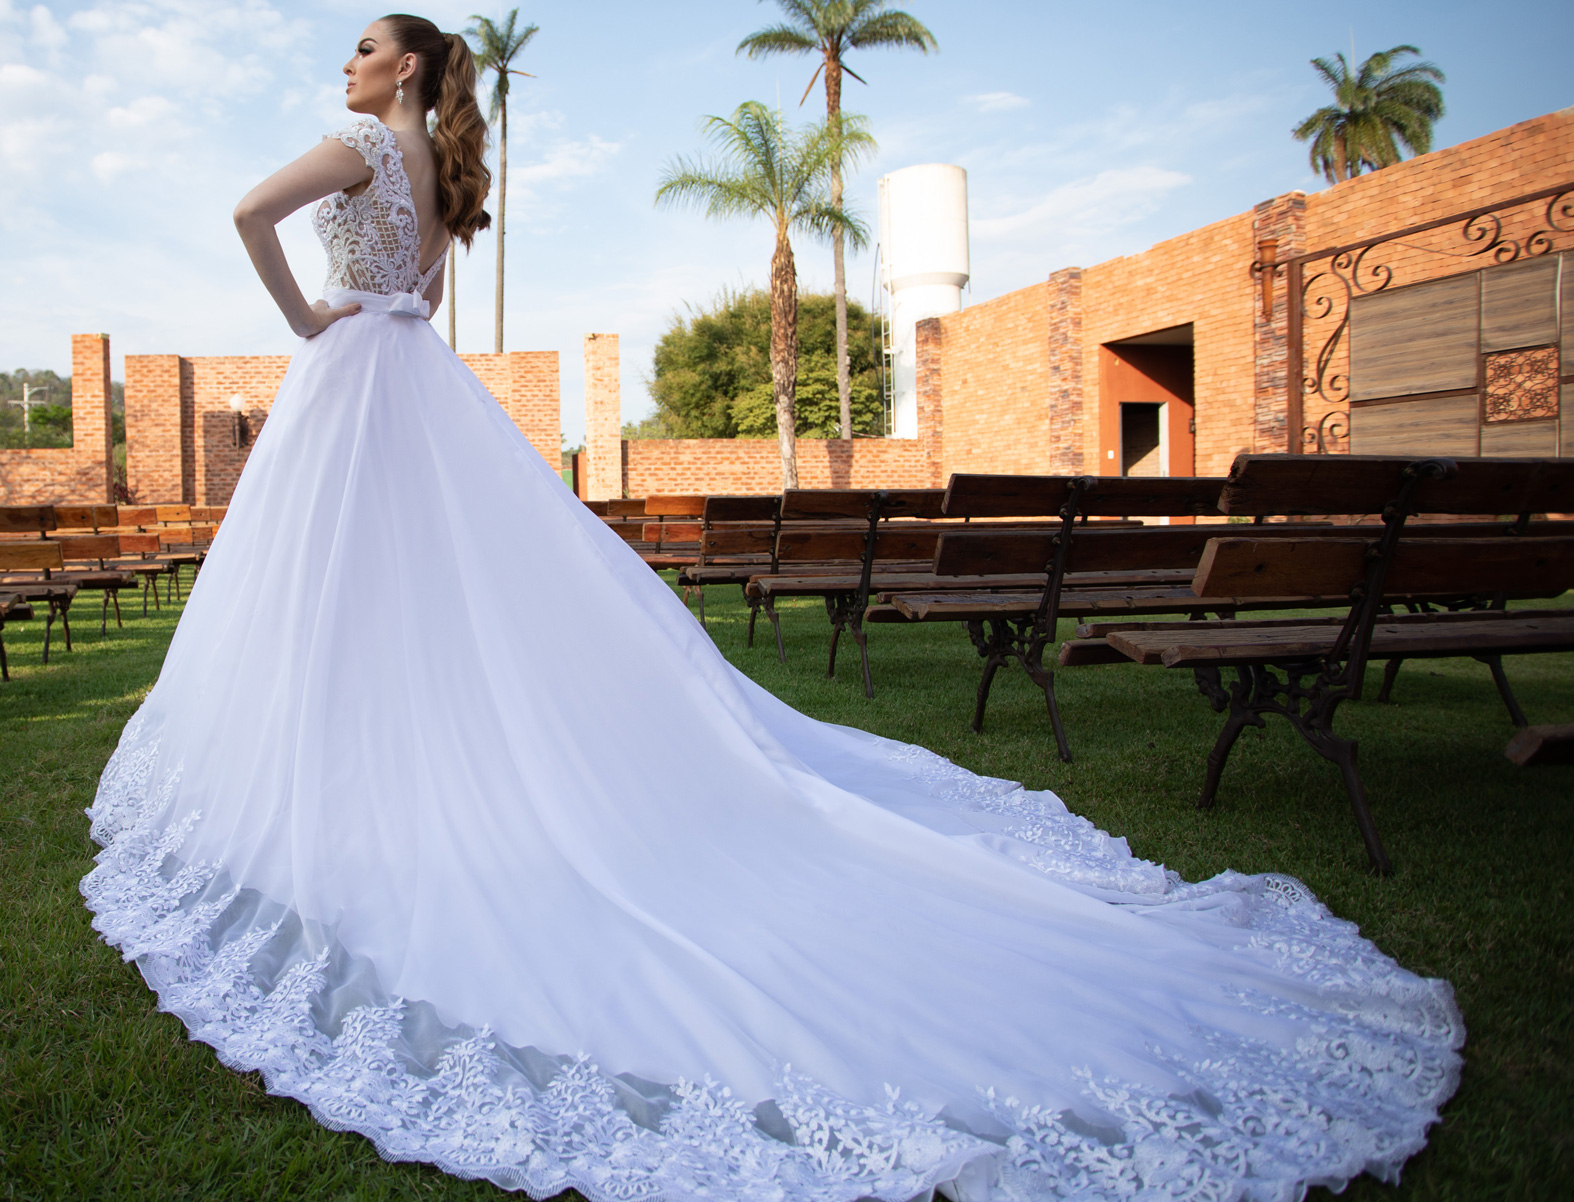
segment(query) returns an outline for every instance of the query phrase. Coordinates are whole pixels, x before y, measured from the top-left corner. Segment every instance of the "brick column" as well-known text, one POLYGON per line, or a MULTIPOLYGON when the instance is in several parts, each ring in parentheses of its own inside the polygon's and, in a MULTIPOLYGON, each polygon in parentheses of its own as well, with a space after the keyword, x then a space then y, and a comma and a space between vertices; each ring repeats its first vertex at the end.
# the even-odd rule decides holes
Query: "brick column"
MULTIPOLYGON (((1300 384, 1287 379, 1288 282, 1283 266, 1271 273, 1265 268, 1255 277, 1259 283, 1253 294, 1254 412, 1254 450, 1259 453, 1294 451, 1299 432, 1286 430, 1290 386, 1300 384), (1264 307, 1265 299, 1271 303, 1271 310, 1264 307), (1269 279, 1265 297, 1263 281, 1269 279)), ((1278 264, 1304 252, 1305 193, 1291 192, 1256 205, 1253 216, 1253 246, 1257 261, 1266 260, 1270 253, 1278 264)))
POLYGON ((918 322, 915 330, 916 398, 918 438, 925 452, 929 466, 929 487, 945 486, 943 447, 943 353, 944 333, 941 318, 928 318, 918 322))
POLYGON ((619 336, 615 334, 587 334, 584 339, 586 454, 588 461, 588 500, 620 499, 623 494, 623 454, 621 432, 619 336))
MULTIPOLYGON (((1071 267, 1054 273, 1048 278, 1049 422, 1051 441, 1049 455, 1050 471, 1057 474, 1078 474, 1088 470, 1085 466, 1090 451, 1096 456, 1098 448, 1085 446, 1088 434, 1084 419, 1085 409, 1082 286, 1082 269, 1071 267)), ((1098 428, 1094 414, 1094 432, 1098 428)))
POLYGON ((127 356, 125 363, 125 412, 127 436, 127 478, 132 495, 141 503, 181 503, 185 498, 183 486, 183 464, 185 448, 182 396, 182 362, 178 355, 127 356))
POLYGON ((109 336, 105 334, 80 334, 72 336, 72 397, 73 467, 84 496, 96 501, 108 501, 113 499, 113 475, 109 336))
POLYGON ((508 393, 505 407, 512 419, 555 472, 560 470, 562 451, 558 352, 554 351, 508 352, 508 393))

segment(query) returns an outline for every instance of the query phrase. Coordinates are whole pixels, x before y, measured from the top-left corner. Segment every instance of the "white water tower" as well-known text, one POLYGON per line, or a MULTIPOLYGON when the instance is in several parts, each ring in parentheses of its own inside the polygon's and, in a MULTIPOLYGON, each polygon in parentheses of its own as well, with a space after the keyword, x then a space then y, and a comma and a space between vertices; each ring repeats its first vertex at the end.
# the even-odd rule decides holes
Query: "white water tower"
POLYGON ((887 386, 892 411, 891 436, 916 439, 918 432, 916 384, 916 322, 961 310, 961 291, 970 278, 966 171, 960 166, 924 163, 884 175, 879 182, 879 283, 885 327, 887 386))

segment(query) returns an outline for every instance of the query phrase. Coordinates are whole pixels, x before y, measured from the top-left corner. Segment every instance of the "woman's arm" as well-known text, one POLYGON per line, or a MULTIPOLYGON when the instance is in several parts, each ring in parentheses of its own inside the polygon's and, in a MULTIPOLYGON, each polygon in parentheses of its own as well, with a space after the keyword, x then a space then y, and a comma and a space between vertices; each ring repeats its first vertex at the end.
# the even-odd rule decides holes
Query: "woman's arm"
POLYGON ((331 309, 324 301, 308 304, 290 270, 275 228, 278 222, 301 207, 334 192, 369 183, 373 172, 359 153, 337 138, 327 138, 318 146, 263 181, 242 198, 234 212, 235 224, 257 273, 296 335, 312 337, 340 318, 359 311, 358 304, 331 309))

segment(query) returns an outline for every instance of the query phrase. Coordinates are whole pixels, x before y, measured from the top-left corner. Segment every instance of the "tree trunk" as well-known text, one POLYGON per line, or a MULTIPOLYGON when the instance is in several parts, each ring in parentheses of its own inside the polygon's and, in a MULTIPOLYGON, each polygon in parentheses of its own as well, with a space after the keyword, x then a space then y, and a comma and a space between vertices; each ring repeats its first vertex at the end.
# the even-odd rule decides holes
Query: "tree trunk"
POLYGON ((1349 166, 1347 154, 1346 137, 1343 131, 1335 134, 1334 145, 1334 166, 1336 182, 1341 182, 1350 178, 1349 166))
MULTIPOLYGON (((849 364, 845 264, 845 232, 838 228, 833 237, 834 296, 835 300, 835 346, 837 381, 840 410, 840 434, 843 439, 851 439, 853 435, 850 395, 850 368, 849 364)), ((826 61, 825 80, 829 130, 833 137, 839 139, 842 132, 841 109, 841 63, 832 56, 826 61)), ((833 161, 831 176, 831 204, 839 210, 843 202, 842 163, 839 149, 833 161)))
POLYGON ((495 353, 502 354, 504 350, 503 324, 504 320, 504 272, 507 160, 507 104, 505 95, 500 100, 500 119, 499 199, 496 226, 497 249, 496 254, 495 332, 495 353))
POLYGON ((797 330, 797 298, 794 256, 785 227, 778 230, 771 270, 771 368, 782 469, 782 486, 784 490, 798 487, 795 429, 796 376, 798 352, 797 330))
POLYGON ((456 313, 455 298, 456 276, 456 249, 452 244, 448 252, 446 291, 448 310, 448 338, 450 349, 456 351, 456 313))

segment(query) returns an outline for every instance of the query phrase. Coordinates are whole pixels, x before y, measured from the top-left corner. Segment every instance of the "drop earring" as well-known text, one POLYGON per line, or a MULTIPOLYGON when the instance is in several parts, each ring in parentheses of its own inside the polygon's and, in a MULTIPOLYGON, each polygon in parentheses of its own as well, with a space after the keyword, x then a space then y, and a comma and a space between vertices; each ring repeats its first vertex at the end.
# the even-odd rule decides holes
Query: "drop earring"
POLYGON ((404 92, 401 78, 401 80, 396 81, 396 101, 402 106, 404 99, 404 92))

